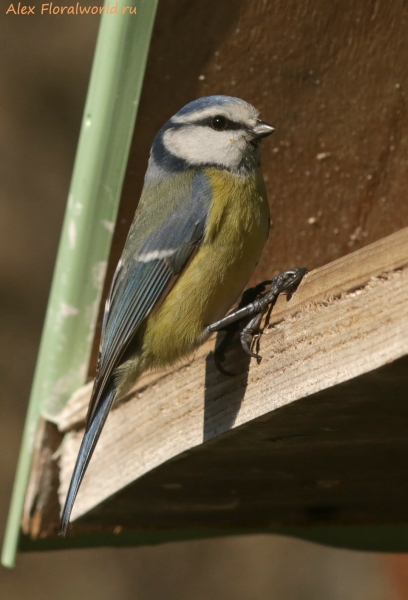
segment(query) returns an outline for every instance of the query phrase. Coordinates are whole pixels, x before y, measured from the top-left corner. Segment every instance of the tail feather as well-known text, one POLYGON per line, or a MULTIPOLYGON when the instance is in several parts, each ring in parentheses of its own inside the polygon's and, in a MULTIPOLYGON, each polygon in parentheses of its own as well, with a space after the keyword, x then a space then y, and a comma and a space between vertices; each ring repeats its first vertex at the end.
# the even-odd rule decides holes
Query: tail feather
POLYGON ((112 378, 102 395, 95 409, 88 427, 85 433, 79 452, 73 473, 62 513, 60 527, 59 535, 65 536, 67 530, 73 506, 80 486, 102 430, 116 394, 116 388, 112 378))

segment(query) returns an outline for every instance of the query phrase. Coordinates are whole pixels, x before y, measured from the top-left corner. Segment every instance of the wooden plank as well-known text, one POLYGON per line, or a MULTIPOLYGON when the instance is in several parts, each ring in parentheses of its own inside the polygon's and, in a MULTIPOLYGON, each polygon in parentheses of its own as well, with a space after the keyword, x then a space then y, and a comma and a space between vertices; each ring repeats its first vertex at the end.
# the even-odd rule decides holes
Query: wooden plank
MULTIPOLYGON (((274 526, 299 524, 298 504, 290 472, 300 471, 307 489, 309 479, 315 505, 330 492, 353 507, 335 522, 351 523, 405 518, 406 495, 400 493, 401 505, 382 503, 365 512, 355 507, 362 498, 375 498, 372 487, 379 493, 392 475, 392 462, 384 459, 384 450, 398 454, 408 442, 405 410, 401 428, 395 413, 384 411, 384 402, 401 407, 406 401, 408 338, 408 229, 403 230, 309 274, 289 303, 282 298, 258 343, 263 362, 249 361, 235 342, 226 353, 225 368, 238 374, 233 378, 218 373, 205 345, 190 362, 165 374, 151 374, 111 413, 77 499, 72 517, 87 515, 83 523, 127 526, 135 529, 190 526, 203 527, 255 526, 271 508, 270 485, 273 481, 274 526), (354 486, 341 488, 346 473, 354 486), (227 494, 222 479, 235 483, 227 494), (381 419, 372 413, 381 406, 381 419), (286 455, 286 468, 277 461, 286 455), (120 500, 107 498, 119 492, 120 500), (171 504, 171 497, 177 496, 176 506, 171 504), (391 369, 381 376, 381 368, 391 369), (315 471, 319 461, 325 464, 315 471), (249 517, 249 506, 255 512, 249 517)), ((64 498, 83 431, 68 431, 61 451, 60 502, 64 498)), ((79 424, 85 413, 85 395, 76 397, 60 415, 59 426, 66 431, 79 424)), ((322 514, 317 519, 333 521, 333 516, 322 514)), ((401 458, 394 466, 401 475, 401 458)))
MULTIPOLYGON (((350 293, 365 285, 373 277, 377 277, 381 274, 396 270, 408 264, 408 227, 398 232, 349 255, 343 257, 308 274, 294 296, 288 301, 285 296, 279 299, 269 319, 269 328, 281 321, 288 312, 293 312, 298 306, 313 302, 320 302, 327 297, 335 296, 341 293, 350 293)), ((92 381, 74 394, 58 418, 58 426, 61 432, 65 432, 77 427, 84 422, 92 387, 92 381)), ((146 373, 135 387, 134 394, 164 377, 163 373, 146 373)), ((213 338, 196 351, 196 358, 205 356, 213 349, 215 335, 213 338)))

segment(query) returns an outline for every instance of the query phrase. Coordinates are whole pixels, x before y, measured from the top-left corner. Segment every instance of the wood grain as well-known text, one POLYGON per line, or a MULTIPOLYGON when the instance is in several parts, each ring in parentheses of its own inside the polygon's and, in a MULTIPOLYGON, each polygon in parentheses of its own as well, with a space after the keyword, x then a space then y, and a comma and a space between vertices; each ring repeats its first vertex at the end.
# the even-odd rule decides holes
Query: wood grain
MULTIPOLYGON (((342 293, 350 293, 365 285, 371 278, 404 267, 408 264, 408 227, 398 232, 324 266, 309 273, 289 302, 285 296, 279 298, 268 321, 269 327, 281 321, 285 315, 295 310, 297 306, 306 304, 310 302, 322 302, 326 297, 335 296, 342 293)), ((89 383, 75 393, 60 414, 58 420, 59 431, 65 432, 78 427, 84 423, 93 383, 89 383)), ((133 393, 137 393, 163 377, 164 373, 160 372, 146 373, 136 385, 133 393)), ((213 350, 215 335, 198 350, 195 355, 196 359, 204 357, 213 350)), ((124 400, 129 399, 129 394, 124 400)))
MULTIPOLYGON (((139 513, 134 509, 131 516, 119 501, 115 514, 115 502, 106 500, 149 472, 160 472, 160 481, 171 489, 179 489, 177 465, 183 462, 169 460, 191 450, 193 454, 188 459, 192 477, 195 481, 194 447, 201 456, 197 460, 200 465, 208 453, 209 462, 214 459, 212 445, 220 434, 228 432, 227 454, 238 449, 243 430, 248 431, 249 440, 238 453, 234 478, 243 480, 240 485, 254 485, 240 463, 246 455, 263 462, 264 441, 257 433, 261 423, 291 406, 290 417, 297 425, 308 410, 308 398, 325 391, 330 393, 345 382, 354 381, 408 355, 408 228, 308 274, 291 301, 281 299, 259 341, 259 350, 263 358, 262 363, 250 362, 235 342, 226 353, 224 368, 237 374, 236 378, 222 375, 215 369, 211 355, 206 356, 208 344, 187 364, 165 374, 152 374, 112 411, 86 475, 73 512, 74 519, 87 513, 102 503, 96 513, 103 523, 104 504, 111 505, 107 513, 141 528, 148 504, 139 513)), ((242 515, 244 497, 227 501, 213 486, 200 501, 195 500, 188 509, 191 497, 182 495, 183 510, 192 515, 225 512, 233 521, 236 510, 242 515)), ((63 444, 60 465, 60 502, 64 498, 83 432, 69 431, 63 444)), ((78 394, 61 415, 59 425, 65 431, 79 425, 85 412, 86 393, 80 398, 78 394)), ((342 463, 341 448, 346 445, 348 456, 354 448, 357 465, 360 451, 366 452, 364 437, 372 444, 370 435, 350 437, 335 439, 342 463)), ((302 454, 314 453, 314 438, 308 434, 305 439, 301 426, 299 432, 302 454)), ((383 423, 385 436, 381 436, 374 427, 376 444, 394 444, 397 439, 383 423)), ((356 399, 354 393, 342 399, 343 418, 347 420, 348 403, 352 407, 356 399)), ((372 409, 366 396, 376 391, 372 384, 364 393, 364 408, 368 416, 372 409)), ((305 478, 318 479, 311 461, 304 473, 305 478)), ((316 489, 327 490, 336 478, 327 477, 316 489)), ((320 408, 316 413, 316 426, 321 431, 325 427, 320 408)), ((269 435, 278 439, 287 426, 287 422, 281 430, 276 429, 269 435)), ((296 501, 276 490, 282 503, 296 501)), ((164 517, 157 508, 154 512, 156 526, 164 517)), ((408 435, 398 433, 397 441, 408 443, 408 435)), ((373 406, 387 398, 381 397, 372 397, 373 406)), ((329 422, 327 402, 323 402, 325 416, 329 422)), ((142 494, 149 492, 141 478, 142 494)), ((308 415, 307 419, 313 427, 313 415, 308 415)), ((200 480, 199 488, 205 487, 205 480, 200 480)), ((396 379, 401 383, 401 368, 396 379)), ((223 478, 222 471, 217 471, 217 477, 223 478)), ((353 472, 352 461, 348 468, 353 472)))

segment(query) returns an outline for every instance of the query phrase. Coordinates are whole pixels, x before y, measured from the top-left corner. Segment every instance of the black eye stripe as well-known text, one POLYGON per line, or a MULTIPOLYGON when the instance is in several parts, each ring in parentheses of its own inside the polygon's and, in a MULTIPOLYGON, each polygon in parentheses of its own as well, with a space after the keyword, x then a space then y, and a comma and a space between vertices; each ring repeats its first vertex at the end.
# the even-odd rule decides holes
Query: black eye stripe
MULTIPOLYGON (((231 131, 235 130, 246 129, 246 128, 242 123, 238 123, 230 120, 225 117, 226 122, 226 126, 221 131, 231 131)), ((209 117, 201 120, 195 121, 190 124, 195 125, 207 126, 214 129, 213 124, 213 119, 217 116, 223 116, 221 115, 214 115, 213 117, 209 117)))

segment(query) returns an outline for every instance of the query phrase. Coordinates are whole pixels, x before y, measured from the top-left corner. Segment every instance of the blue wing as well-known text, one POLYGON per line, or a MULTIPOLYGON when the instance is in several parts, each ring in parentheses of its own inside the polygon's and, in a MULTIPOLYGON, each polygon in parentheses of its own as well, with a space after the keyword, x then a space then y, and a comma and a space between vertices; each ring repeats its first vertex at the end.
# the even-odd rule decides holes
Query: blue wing
POLYGON ((169 290, 171 281, 175 281, 203 237, 212 195, 208 180, 202 172, 191 172, 174 178, 173 185, 168 186, 168 181, 156 182, 145 194, 145 188, 121 259, 115 273, 107 303, 103 322, 100 353, 96 377, 88 411, 85 433, 74 469, 61 517, 60 534, 65 535, 77 493, 107 417, 116 395, 116 390, 113 373, 120 364, 126 350, 137 334, 139 328, 159 300, 163 298, 169 290))
MULTIPOLYGON (((158 210, 153 197, 142 208, 141 218, 135 220, 128 239, 132 239, 133 243, 128 243, 115 273, 107 303, 102 327, 101 346, 96 379, 87 419, 87 427, 91 421, 100 398, 114 371, 119 365, 125 351, 134 338, 140 326, 157 303, 168 291, 199 244, 203 236, 211 199, 211 190, 207 177, 201 172, 197 172, 191 180, 191 185, 184 189, 174 208, 165 218, 159 227, 148 232, 146 237, 136 229, 145 227, 149 220, 144 213, 158 210), (140 245, 135 244, 136 239, 140 239, 140 245)), ((166 194, 160 194, 160 205, 168 211, 168 206, 173 204, 166 194)), ((172 186, 172 197, 174 201, 174 186, 172 186)))

